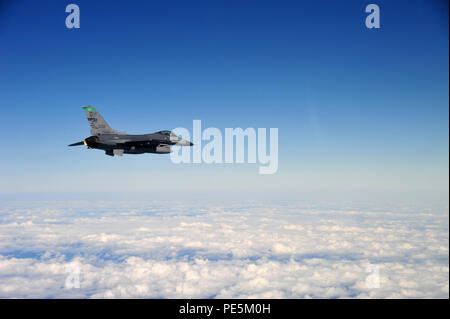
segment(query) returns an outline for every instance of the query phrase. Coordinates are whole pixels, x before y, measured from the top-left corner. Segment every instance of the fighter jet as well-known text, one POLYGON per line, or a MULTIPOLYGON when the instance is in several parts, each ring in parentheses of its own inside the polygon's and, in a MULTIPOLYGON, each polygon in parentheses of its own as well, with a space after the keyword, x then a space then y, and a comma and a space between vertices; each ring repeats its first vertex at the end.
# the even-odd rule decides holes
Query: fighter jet
POLYGON ((85 145, 89 149, 99 149, 104 150, 106 155, 112 156, 116 155, 121 156, 124 154, 136 154, 149 153, 166 154, 171 152, 171 145, 188 146, 193 146, 191 142, 183 139, 172 132, 167 130, 159 131, 151 134, 133 135, 117 131, 112 129, 94 107, 90 106, 84 106, 81 108, 85 111, 88 122, 89 122, 91 135, 82 141, 68 145, 71 146, 85 145))

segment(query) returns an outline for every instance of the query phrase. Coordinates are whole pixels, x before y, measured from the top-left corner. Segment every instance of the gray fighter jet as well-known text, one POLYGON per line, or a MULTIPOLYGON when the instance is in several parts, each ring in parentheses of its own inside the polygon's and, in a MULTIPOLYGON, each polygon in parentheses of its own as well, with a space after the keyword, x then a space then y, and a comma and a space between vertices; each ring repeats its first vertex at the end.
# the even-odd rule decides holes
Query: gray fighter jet
POLYGON ((79 142, 68 145, 71 146, 85 145, 89 148, 105 150, 105 154, 112 156, 117 155, 121 156, 124 154, 134 154, 151 153, 166 154, 171 152, 170 145, 189 146, 193 146, 191 142, 183 139, 170 131, 165 130, 149 134, 136 135, 132 135, 117 131, 112 129, 94 107, 89 106, 82 107, 86 114, 91 130, 91 136, 79 142))

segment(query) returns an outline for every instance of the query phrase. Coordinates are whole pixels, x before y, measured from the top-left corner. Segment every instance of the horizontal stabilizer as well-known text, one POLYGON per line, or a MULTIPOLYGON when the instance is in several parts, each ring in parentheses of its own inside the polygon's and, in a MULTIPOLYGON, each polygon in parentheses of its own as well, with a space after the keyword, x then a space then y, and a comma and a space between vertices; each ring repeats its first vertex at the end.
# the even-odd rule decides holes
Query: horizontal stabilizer
POLYGON ((74 143, 67 146, 75 146, 84 145, 84 141, 82 141, 80 142, 74 143))

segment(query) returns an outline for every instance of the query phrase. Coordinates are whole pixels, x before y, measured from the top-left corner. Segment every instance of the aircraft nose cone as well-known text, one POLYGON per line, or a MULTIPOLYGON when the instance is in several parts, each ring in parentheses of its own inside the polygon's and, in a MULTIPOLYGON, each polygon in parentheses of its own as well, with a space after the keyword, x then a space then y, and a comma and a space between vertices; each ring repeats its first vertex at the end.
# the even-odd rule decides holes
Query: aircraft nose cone
POLYGON ((191 142, 189 142, 189 146, 193 146, 194 144, 191 142))

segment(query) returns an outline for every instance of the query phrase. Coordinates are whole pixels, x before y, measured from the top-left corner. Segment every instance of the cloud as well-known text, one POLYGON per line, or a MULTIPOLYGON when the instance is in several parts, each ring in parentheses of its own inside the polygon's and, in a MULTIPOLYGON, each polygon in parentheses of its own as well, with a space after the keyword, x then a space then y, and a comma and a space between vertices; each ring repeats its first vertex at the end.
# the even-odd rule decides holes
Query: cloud
POLYGON ((0 298, 316 298, 448 298, 448 210, 432 212, 424 208, 403 206, 388 210, 374 206, 364 207, 340 203, 272 202, 246 202, 221 204, 217 202, 95 202, 84 201, 12 202, 2 204, 0 223, 0 298), (373 278, 379 283, 379 288, 370 288, 373 278), (79 288, 72 282, 73 278, 79 278, 79 288))

